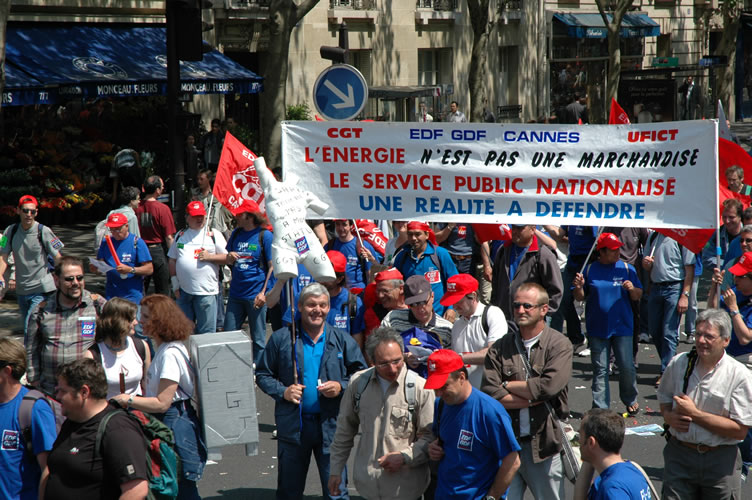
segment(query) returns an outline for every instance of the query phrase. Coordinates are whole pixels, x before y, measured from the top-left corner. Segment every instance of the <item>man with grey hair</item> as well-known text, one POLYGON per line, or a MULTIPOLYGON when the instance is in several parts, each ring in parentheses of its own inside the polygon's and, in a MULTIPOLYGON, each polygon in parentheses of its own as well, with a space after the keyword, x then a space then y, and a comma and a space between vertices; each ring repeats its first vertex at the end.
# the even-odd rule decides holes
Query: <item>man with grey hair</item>
POLYGON ((700 313, 697 320, 695 346, 692 351, 675 356, 666 368, 658 390, 658 398, 662 415, 669 428, 670 437, 664 449, 664 472, 662 498, 667 500, 701 498, 741 498, 741 460, 738 443, 744 439, 752 422, 752 377, 746 367, 724 352, 730 341, 732 324, 727 312, 717 309, 709 309, 700 313))
POLYGON ((431 426, 433 421, 435 397, 433 391, 424 388, 425 380, 414 372, 407 369, 403 360, 403 339, 397 331, 391 328, 376 328, 365 342, 366 355, 374 362, 374 366, 354 375, 342 399, 336 432, 331 447, 331 465, 328 491, 333 495, 340 494, 340 477, 353 447, 354 436, 360 432, 361 436, 355 457, 353 477, 358 493, 368 499, 419 498, 428 486, 430 477, 426 448, 432 439, 431 426))
MULTIPOLYGON (((328 497, 330 474, 330 460, 329 449, 333 438, 342 395, 349 385, 350 376, 367 367, 358 345, 349 334, 327 323, 326 319, 330 308, 330 298, 327 289, 319 283, 312 283, 301 290, 298 301, 299 319, 294 326, 295 337, 286 326, 272 334, 259 361, 256 376, 257 385, 276 401, 275 418, 277 429, 279 467, 276 499, 299 499, 303 497, 306 477, 312 453, 316 458, 324 498, 328 497)), ((346 486, 346 470, 342 468, 340 488, 345 492, 341 498, 348 498, 346 486)))

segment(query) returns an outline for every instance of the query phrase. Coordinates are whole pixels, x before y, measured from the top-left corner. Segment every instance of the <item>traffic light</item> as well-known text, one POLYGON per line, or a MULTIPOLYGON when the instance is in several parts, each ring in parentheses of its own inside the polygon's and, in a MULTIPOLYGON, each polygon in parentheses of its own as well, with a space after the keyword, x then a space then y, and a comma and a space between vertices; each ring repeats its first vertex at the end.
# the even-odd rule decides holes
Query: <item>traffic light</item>
POLYGON ((339 33, 339 46, 335 47, 331 46, 320 46, 320 54, 323 59, 330 60, 335 63, 349 64, 349 51, 348 30, 345 22, 340 24, 339 33))
POLYGON ((209 52, 210 48, 205 46, 203 39, 203 32, 213 29, 213 25, 203 22, 202 17, 202 10, 212 8, 212 2, 208 0, 168 0, 168 15, 172 14, 176 21, 177 30, 176 35, 177 54, 179 60, 188 61, 202 61, 204 53, 209 52))

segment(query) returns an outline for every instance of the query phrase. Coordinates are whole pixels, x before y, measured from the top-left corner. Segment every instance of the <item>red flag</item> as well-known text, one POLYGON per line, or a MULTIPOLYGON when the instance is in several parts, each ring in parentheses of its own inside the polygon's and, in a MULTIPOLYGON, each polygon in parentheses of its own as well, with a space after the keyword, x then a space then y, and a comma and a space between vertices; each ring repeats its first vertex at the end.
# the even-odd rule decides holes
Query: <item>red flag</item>
POLYGON ((258 157, 227 131, 225 138, 216 176, 213 193, 216 199, 228 208, 231 212, 242 205, 245 200, 251 200, 256 202, 264 214, 265 212, 264 194, 260 186, 258 177, 252 161, 258 157))
POLYGON ((609 119, 609 124, 631 124, 627 114, 614 98, 612 96, 611 103, 609 119))
MULTIPOLYGON (((742 147, 735 143, 719 137, 719 163, 719 183, 724 186, 727 186, 725 172, 728 167, 736 165, 742 168, 744 172, 744 178, 747 184, 752 182, 752 158, 742 147)), ((750 203, 747 200, 747 205, 750 203)))
MULTIPOLYGON (((371 244, 374 248, 382 257, 385 255, 386 239, 382 231, 372 222, 365 219, 355 221, 361 238, 371 244)), ((355 235, 355 225, 352 229, 353 234, 355 235)))
POLYGON ((474 223, 476 224, 471 224, 473 231, 481 244, 486 241, 499 240, 506 240, 511 239, 511 228, 506 224, 486 224, 474 223))

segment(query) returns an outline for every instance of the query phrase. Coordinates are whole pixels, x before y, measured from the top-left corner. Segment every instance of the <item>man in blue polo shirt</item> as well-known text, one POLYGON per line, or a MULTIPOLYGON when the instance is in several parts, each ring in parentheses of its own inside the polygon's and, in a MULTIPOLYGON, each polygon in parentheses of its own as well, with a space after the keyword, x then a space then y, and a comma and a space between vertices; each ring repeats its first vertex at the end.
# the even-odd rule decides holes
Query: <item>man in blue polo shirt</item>
MULTIPOLYGON (((126 216, 118 212, 110 214, 105 225, 110 230, 111 236, 109 240, 112 245, 111 249, 107 238, 103 239, 96 258, 114 268, 106 272, 106 298, 119 297, 138 304, 144 296, 144 276, 150 276, 153 272, 152 258, 147 245, 142 239, 129 232, 128 220, 126 216), (115 256, 111 251, 115 250, 115 256)), ((92 265, 92 271, 96 270, 92 265)))
POLYGON ((456 314, 454 310, 441 305, 440 301, 446 290, 446 279, 459 273, 448 251, 437 245, 433 232, 428 224, 412 220, 408 225, 408 245, 402 248, 396 255, 394 259, 394 267, 401 272, 405 279, 415 275, 423 275, 431 285, 434 295, 433 307, 436 313, 451 321, 455 320, 456 314))
MULTIPOLYGON (((295 500, 302 498, 311 455, 315 455, 324 498, 329 498, 329 448, 334 437, 341 398, 353 374, 367 367, 358 345, 349 334, 325 322, 330 308, 330 299, 327 289, 319 283, 312 283, 301 291, 299 302, 300 320, 297 324, 294 353, 291 343, 291 334, 289 328, 283 328, 272 334, 259 362, 256 377, 258 386, 275 400, 275 421, 277 425, 279 467, 276 499, 295 500)), ((335 498, 347 498, 346 473, 344 469, 342 483, 338 489, 346 493, 335 498)))
POLYGON ((588 493, 588 500, 652 500, 651 488, 645 476, 632 462, 624 460, 620 454, 625 432, 625 425, 622 416, 608 409, 592 409, 585 414, 580 426, 580 448, 583 462, 583 466, 577 481, 575 499, 578 491, 584 491, 589 485, 594 469, 599 475, 590 486, 588 493))
POLYGON ((360 343, 364 339, 360 338, 365 328, 363 317, 363 302, 358 296, 351 293, 346 282, 346 272, 347 260, 343 254, 335 250, 329 250, 327 254, 336 274, 336 280, 323 283, 330 295, 330 309, 327 319, 328 323, 349 333, 360 343))
POLYGON ((429 445, 428 452, 431 460, 439 461, 438 476, 435 499, 470 500, 496 500, 506 498, 506 492, 520 465, 519 453, 520 447, 515 438, 510 418, 503 406, 486 394, 473 387, 468 379, 467 371, 460 355, 448 349, 439 349, 428 357, 428 377, 424 388, 436 390, 437 399, 434 414, 433 434, 438 438, 429 445))

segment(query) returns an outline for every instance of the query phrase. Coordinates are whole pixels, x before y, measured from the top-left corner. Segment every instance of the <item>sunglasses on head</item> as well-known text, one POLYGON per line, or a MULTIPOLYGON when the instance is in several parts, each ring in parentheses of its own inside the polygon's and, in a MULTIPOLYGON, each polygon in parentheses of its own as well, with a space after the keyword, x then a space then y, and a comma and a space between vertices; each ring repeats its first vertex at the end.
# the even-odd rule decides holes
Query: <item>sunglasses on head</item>
POLYGON ((80 282, 84 280, 84 275, 76 275, 74 276, 69 276, 63 277, 63 280, 67 282, 72 282, 75 280, 74 279, 80 282))

